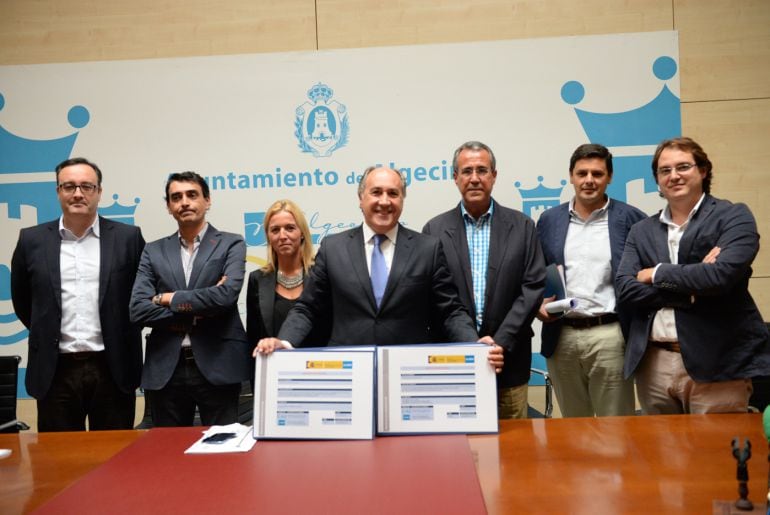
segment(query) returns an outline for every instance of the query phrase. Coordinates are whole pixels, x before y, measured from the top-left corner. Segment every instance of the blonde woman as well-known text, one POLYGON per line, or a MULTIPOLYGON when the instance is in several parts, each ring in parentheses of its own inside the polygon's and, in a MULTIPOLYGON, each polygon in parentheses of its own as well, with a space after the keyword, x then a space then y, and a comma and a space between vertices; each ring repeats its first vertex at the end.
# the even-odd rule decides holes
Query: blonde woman
MULTIPOLYGON (((247 290, 247 331, 249 342, 255 346, 260 339, 277 335, 288 313, 303 291, 303 286, 313 261, 313 249, 308 224, 302 212, 296 204, 289 200, 278 200, 271 205, 265 215, 263 226, 269 247, 266 266, 249 274, 247 290)), ((303 343, 307 346, 325 346, 328 340, 328 328, 320 327, 310 333, 303 343)))

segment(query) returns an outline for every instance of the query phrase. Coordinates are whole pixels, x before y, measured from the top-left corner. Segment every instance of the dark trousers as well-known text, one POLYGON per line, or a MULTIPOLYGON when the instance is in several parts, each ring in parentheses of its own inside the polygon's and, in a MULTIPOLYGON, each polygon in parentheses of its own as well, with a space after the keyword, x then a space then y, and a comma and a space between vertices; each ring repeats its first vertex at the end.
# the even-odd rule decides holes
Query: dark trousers
POLYGON ((200 413, 201 423, 206 426, 213 425, 225 425, 237 422, 238 397, 240 392, 240 383, 221 385, 213 385, 202 375, 189 348, 183 348, 176 368, 169 382, 161 390, 145 390, 145 396, 149 403, 154 427, 193 426, 196 404, 200 413))
POLYGON ((126 393, 120 390, 113 380, 104 352, 59 353, 56 370, 51 386, 44 398, 37 400, 38 420, 38 431, 81 431, 86 429, 86 418, 90 430, 132 429, 135 416, 135 392, 126 393))

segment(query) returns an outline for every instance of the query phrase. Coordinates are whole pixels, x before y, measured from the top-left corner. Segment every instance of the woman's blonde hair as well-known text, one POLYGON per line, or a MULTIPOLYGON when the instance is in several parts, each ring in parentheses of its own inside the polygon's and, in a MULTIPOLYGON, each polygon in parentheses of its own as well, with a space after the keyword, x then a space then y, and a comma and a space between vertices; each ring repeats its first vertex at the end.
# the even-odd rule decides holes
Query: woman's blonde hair
POLYGON ((265 234, 269 249, 267 256, 267 263, 261 268, 265 272, 272 272, 276 270, 277 264, 277 254, 269 243, 269 236, 268 231, 271 218, 279 212, 286 212, 292 215, 301 233, 301 240, 300 251, 305 275, 313 263, 314 256, 312 242, 308 224, 301 210, 293 201, 286 199, 275 201, 266 211, 262 227, 265 234))

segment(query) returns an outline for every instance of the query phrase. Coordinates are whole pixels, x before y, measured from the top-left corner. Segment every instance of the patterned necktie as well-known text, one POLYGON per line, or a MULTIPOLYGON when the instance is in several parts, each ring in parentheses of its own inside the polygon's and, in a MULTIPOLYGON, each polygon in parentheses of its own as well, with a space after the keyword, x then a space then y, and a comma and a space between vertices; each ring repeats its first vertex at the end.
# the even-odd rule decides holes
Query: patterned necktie
POLYGON ((374 235, 374 242, 371 259, 371 272, 370 272, 372 287, 377 307, 379 309, 385 290, 388 276, 388 272, 384 256, 381 249, 381 243, 387 239, 387 236, 379 234, 374 235))

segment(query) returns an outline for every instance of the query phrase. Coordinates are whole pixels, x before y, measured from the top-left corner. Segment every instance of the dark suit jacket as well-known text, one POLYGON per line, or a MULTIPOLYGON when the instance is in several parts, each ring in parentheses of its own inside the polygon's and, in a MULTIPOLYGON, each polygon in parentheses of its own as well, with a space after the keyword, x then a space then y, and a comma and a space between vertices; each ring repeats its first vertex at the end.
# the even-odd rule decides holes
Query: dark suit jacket
POLYGON ((429 343, 429 327, 431 323, 441 323, 450 342, 476 341, 478 337, 469 316, 460 303, 448 272, 440 242, 436 239, 399 226, 394 256, 381 306, 377 310, 364 252, 363 230, 359 227, 328 237, 323 240, 302 294, 281 328, 278 338, 294 343, 302 341, 323 315, 322 309, 330 309, 332 313, 332 329, 329 345, 376 345, 429 343))
MULTIPOLYGON (((564 203, 556 207, 547 210, 540 216, 537 226, 538 234, 543 250, 547 264, 565 265, 564 250, 570 218, 569 209, 569 203, 564 203)), ((632 226, 648 216, 640 210, 623 202, 612 199, 608 209, 608 215, 612 278, 616 276, 620 260, 622 256, 626 238, 632 226)), ((543 324, 541 354, 547 358, 552 356, 555 351, 563 325, 562 321, 558 320, 553 322, 543 324)), ((623 334, 627 337, 630 321, 630 314, 627 310, 616 307, 623 334)))
POLYGON ((753 215, 745 205, 718 199, 707 195, 686 228, 679 245, 677 266, 670 263, 667 241, 667 226, 661 223, 657 214, 648 218, 633 227, 628 237, 616 280, 619 301, 634 311, 626 349, 625 372, 627 377, 633 374, 645 353, 655 313, 662 307, 675 308, 676 327, 685 367, 692 378, 701 382, 722 381, 770 374, 770 345, 766 326, 748 290, 748 283, 752 273, 751 265, 759 249, 759 237, 753 215), (636 281, 637 271, 658 265, 653 286, 636 281), (703 264, 702 259, 716 245, 722 250, 714 264, 703 264))
MULTIPOLYGON (((26 389, 34 398, 42 399, 48 391, 57 366, 62 313, 61 301, 60 248, 59 219, 33 227, 22 229, 12 260, 12 299, 16 315, 29 330, 26 389)), ((130 323, 128 305, 131 291, 144 242, 139 228, 105 219, 100 217, 100 256, 99 313, 106 355, 113 378, 120 389, 126 392, 133 392, 139 384, 142 365, 141 328, 130 323)))
MULTIPOLYGON (((249 344, 254 347, 261 338, 276 336, 282 324, 277 327, 274 326, 274 311, 276 280, 276 272, 265 273, 261 270, 256 270, 250 273, 248 281, 246 302, 247 308, 247 332, 249 344)), ((310 333, 303 342, 299 342, 298 346, 310 346, 315 347, 326 346, 328 342, 330 329, 328 316, 318 320, 310 333)))
POLYGON ((251 350, 238 311, 237 303, 244 279, 246 249, 242 236, 219 231, 210 224, 200 244, 188 285, 185 284, 178 233, 147 244, 142 256, 131 299, 130 312, 133 321, 153 328, 146 342, 146 356, 142 377, 142 387, 151 390, 162 389, 171 377, 179 359, 181 344, 185 334, 189 332, 196 363, 201 372, 210 383, 217 385, 238 383, 249 378, 251 350), (170 306, 159 306, 152 303, 152 296, 165 292, 175 292, 170 306), (223 275, 228 277, 223 285, 215 286, 223 275))
MULTIPOLYGON (((489 335, 505 350, 503 371, 498 376, 498 387, 511 387, 527 383, 530 375, 531 357, 532 321, 540 305, 545 281, 545 268, 542 252, 538 242, 533 221, 521 213, 495 203, 492 219, 483 322, 479 332, 481 336, 489 335)), ((440 238, 452 278, 463 304, 475 320, 476 314, 471 268, 465 226, 459 206, 434 218, 425 225, 423 232, 440 238)))

